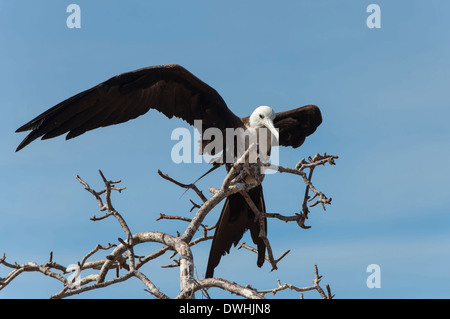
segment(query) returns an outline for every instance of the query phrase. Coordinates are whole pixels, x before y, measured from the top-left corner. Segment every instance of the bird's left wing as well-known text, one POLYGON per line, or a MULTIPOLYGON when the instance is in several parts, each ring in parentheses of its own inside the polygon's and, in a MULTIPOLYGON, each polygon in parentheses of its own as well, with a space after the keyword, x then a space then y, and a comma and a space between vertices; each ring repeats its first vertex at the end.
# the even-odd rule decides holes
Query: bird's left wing
POLYGON ((306 105, 301 107, 283 112, 276 113, 274 121, 274 125, 279 131, 279 145, 285 146, 289 146, 296 148, 302 145, 306 137, 312 134, 321 123, 322 119, 321 113, 318 107, 314 105, 306 105))

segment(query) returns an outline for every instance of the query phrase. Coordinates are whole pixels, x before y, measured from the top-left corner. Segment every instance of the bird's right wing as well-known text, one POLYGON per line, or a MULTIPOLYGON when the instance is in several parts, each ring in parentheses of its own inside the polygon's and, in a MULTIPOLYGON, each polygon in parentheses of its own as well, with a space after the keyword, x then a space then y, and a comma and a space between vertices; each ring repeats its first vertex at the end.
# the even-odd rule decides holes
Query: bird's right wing
POLYGON ((239 117, 229 110, 226 104, 217 91, 205 83, 181 66, 173 64, 171 65, 153 66, 117 75, 56 105, 19 128, 16 132, 31 131, 27 137, 21 142, 16 151, 20 150, 37 138, 48 139, 67 133, 66 139, 76 137, 90 130, 128 121, 146 113, 151 108, 158 110, 169 118, 178 117, 193 125, 195 120, 202 120, 203 131, 211 127, 216 127, 222 130, 228 127, 236 127, 241 123, 239 117))

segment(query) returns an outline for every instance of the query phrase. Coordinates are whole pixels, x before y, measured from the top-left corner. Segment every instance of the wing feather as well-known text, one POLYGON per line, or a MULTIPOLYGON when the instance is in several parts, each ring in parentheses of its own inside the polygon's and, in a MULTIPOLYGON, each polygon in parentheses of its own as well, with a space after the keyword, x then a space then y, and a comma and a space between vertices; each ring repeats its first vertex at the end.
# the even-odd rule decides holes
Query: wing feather
POLYGON ((229 110, 226 104, 217 91, 198 78, 181 66, 174 64, 170 65, 154 66, 120 74, 87 90, 77 94, 51 108, 19 128, 16 132, 31 131, 18 147, 16 151, 21 149, 39 137, 46 139, 67 133, 66 139, 78 136, 92 129, 122 123, 147 113, 151 109, 156 109, 171 119, 174 116, 180 118, 193 125, 195 120, 202 120, 203 131, 210 127, 216 127, 222 130, 228 127, 236 127, 242 124, 241 120, 229 110))
POLYGON ((279 145, 285 146, 289 146, 296 148, 302 145, 306 137, 314 133, 317 128, 322 122, 322 118, 320 110, 316 105, 307 105, 301 107, 283 112, 276 113, 274 121, 274 126, 279 129, 279 145))

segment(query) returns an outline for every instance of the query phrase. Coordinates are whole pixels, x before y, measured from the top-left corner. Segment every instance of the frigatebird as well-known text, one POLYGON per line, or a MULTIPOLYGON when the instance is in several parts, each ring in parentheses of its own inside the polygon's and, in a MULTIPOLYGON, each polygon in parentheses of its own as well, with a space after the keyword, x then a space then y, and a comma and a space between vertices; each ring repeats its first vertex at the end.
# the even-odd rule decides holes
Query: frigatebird
MULTIPOLYGON (((66 139, 70 139, 97 128, 122 123, 144 114, 151 109, 155 109, 169 118, 177 117, 194 126, 194 120, 201 120, 200 154, 203 154, 213 140, 204 138, 203 133, 209 128, 216 128, 224 132, 227 128, 257 131, 266 126, 278 141, 278 145, 296 148, 303 144, 305 138, 313 133, 322 121, 321 112, 316 105, 308 105, 282 112, 276 113, 268 106, 260 106, 248 117, 240 118, 231 111, 216 90, 179 65, 171 64, 148 67, 120 74, 63 101, 49 109, 16 130, 16 132, 31 131, 18 146, 17 152, 39 137, 43 140, 55 137, 67 133, 66 139)), ((244 197, 238 192, 227 197, 217 224, 211 248, 205 278, 211 277, 222 256, 229 252, 232 245, 236 246, 245 232, 249 228, 253 242, 258 246, 257 266, 261 267, 264 262, 266 246, 259 236, 260 225, 244 197)), ((258 185, 248 192, 260 212, 265 212, 265 207, 262 186, 258 185)), ((264 227, 268 228, 266 221, 264 227)))

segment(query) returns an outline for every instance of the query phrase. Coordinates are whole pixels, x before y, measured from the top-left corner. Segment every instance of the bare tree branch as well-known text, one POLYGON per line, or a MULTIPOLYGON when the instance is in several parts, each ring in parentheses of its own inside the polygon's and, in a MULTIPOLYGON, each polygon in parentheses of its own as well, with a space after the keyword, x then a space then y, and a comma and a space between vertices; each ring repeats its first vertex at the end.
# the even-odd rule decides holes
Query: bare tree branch
POLYGON ((277 292, 288 289, 303 293, 304 292, 308 291, 315 290, 319 293, 323 300, 324 299, 331 299, 335 296, 331 294, 331 291, 329 285, 327 285, 327 289, 328 295, 324 293, 323 289, 321 288, 319 284, 322 278, 320 275, 319 277, 317 265, 314 266, 315 270, 315 279, 313 280, 313 284, 312 286, 302 287, 297 287, 291 284, 284 283, 282 286, 280 281, 278 280, 277 282, 279 287, 272 289, 257 291, 264 296, 268 293, 272 293, 274 296, 277 292))
MULTIPOLYGON (((65 266, 55 263, 52 251, 48 263, 40 265, 34 262, 27 262, 23 264, 7 262, 5 253, 0 260, 0 264, 12 270, 4 278, 0 278, 0 290, 4 288, 23 272, 37 272, 62 282, 62 289, 50 297, 56 299, 64 298, 92 290, 107 287, 134 278, 140 280, 148 293, 157 298, 169 298, 140 270, 143 265, 164 255, 168 250, 179 256, 168 267, 180 267, 180 293, 174 298, 193 298, 196 292, 200 291, 208 297, 207 288, 216 287, 246 298, 260 299, 269 293, 275 294, 279 291, 289 289, 300 292, 315 290, 325 299, 333 298, 329 285, 326 286, 326 293, 319 285, 321 278, 315 265, 315 278, 312 286, 298 287, 291 284, 282 284, 278 281, 278 288, 259 291, 248 286, 243 286, 221 278, 196 279, 195 266, 191 247, 214 237, 208 233, 216 227, 204 225, 203 220, 212 209, 228 196, 240 192, 260 222, 260 238, 265 242, 268 254, 265 258, 271 263, 272 271, 278 268, 278 264, 291 250, 284 251, 276 260, 262 221, 266 218, 276 218, 286 222, 295 221, 303 228, 310 228, 304 224, 309 214, 309 208, 320 203, 323 208, 332 202, 312 184, 313 171, 320 165, 328 164, 333 165, 337 156, 316 154, 313 158, 303 159, 293 168, 272 165, 258 161, 250 165, 245 161, 249 153, 256 145, 252 144, 246 152, 231 167, 219 188, 210 187, 211 196, 207 198, 194 184, 184 184, 179 182, 158 170, 158 174, 164 179, 182 188, 194 190, 203 203, 199 205, 191 201, 191 211, 196 210, 193 217, 160 215, 156 220, 179 220, 188 223, 184 232, 175 236, 156 231, 147 231, 133 234, 122 215, 114 207, 111 199, 113 191, 122 192, 125 188, 116 186, 121 180, 108 180, 100 170, 99 173, 104 185, 104 190, 96 191, 77 175, 76 178, 95 199, 101 212, 106 212, 103 216, 90 218, 94 221, 99 221, 113 216, 121 226, 126 239, 117 238, 117 244, 98 245, 83 256, 76 266, 65 266), (260 170, 268 167, 282 172, 301 176, 306 186, 301 211, 289 217, 279 213, 260 212, 249 196, 247 192, 261 183, 265 176, 260 170), (145 256, 135 256, 133 247, 148 242, 161 244, 159 249, 145 256), (91 261, 87 260, 102 251, 110 251, 107 256, 91 261), (96 270, 97 273, 81 276, 83 270, 96 270), (106 276, 112 270, 116 270, 116 275, 108 280, 106 276), (245 182, 247 174, 255 178, 250 184, 245 182), (194 235, 202 228, 202 235, 194 239, 194 235), (119 275, 120 269, 125 270, 125 274, 119 275), (314 194, 312 198, 308 197, 310 191, 314 194), (309 174, 304 173, 304 169, 309 169, 309 174), (316 198, 315 202, 308 206, 316 198)), ((256 253, 256 249, 241 242, 240 247, 256 253)))
MULTIPOLYGON (((238 249, 244 248, 253 252, 257 254, 258 252, 259 251, 255 248, 248 245, 244 242, 241 242, 238 247, 238 249)), ((270 262, 272 263, 272 262, 276 264, 275 265, 283 259, 290 251, 291 250, 288 250, 283 253, 279 257, 271 262, 270 259, 268 256, 265 256, 265 259, 270 262)), ((277 268, 270 270, 272 271, 276 269, 278 269, 277 268)))
POLYGON ((198 196, 202 199, 203 202, 206 202, 207 200, 202 191, 199 190, 195 184, 184 184, 177 181, 173 179, 166 174, 164 174, 159 170, 158 169, 158 174, 163 178, 183 188, 190 189, 194 190, 198 196))

